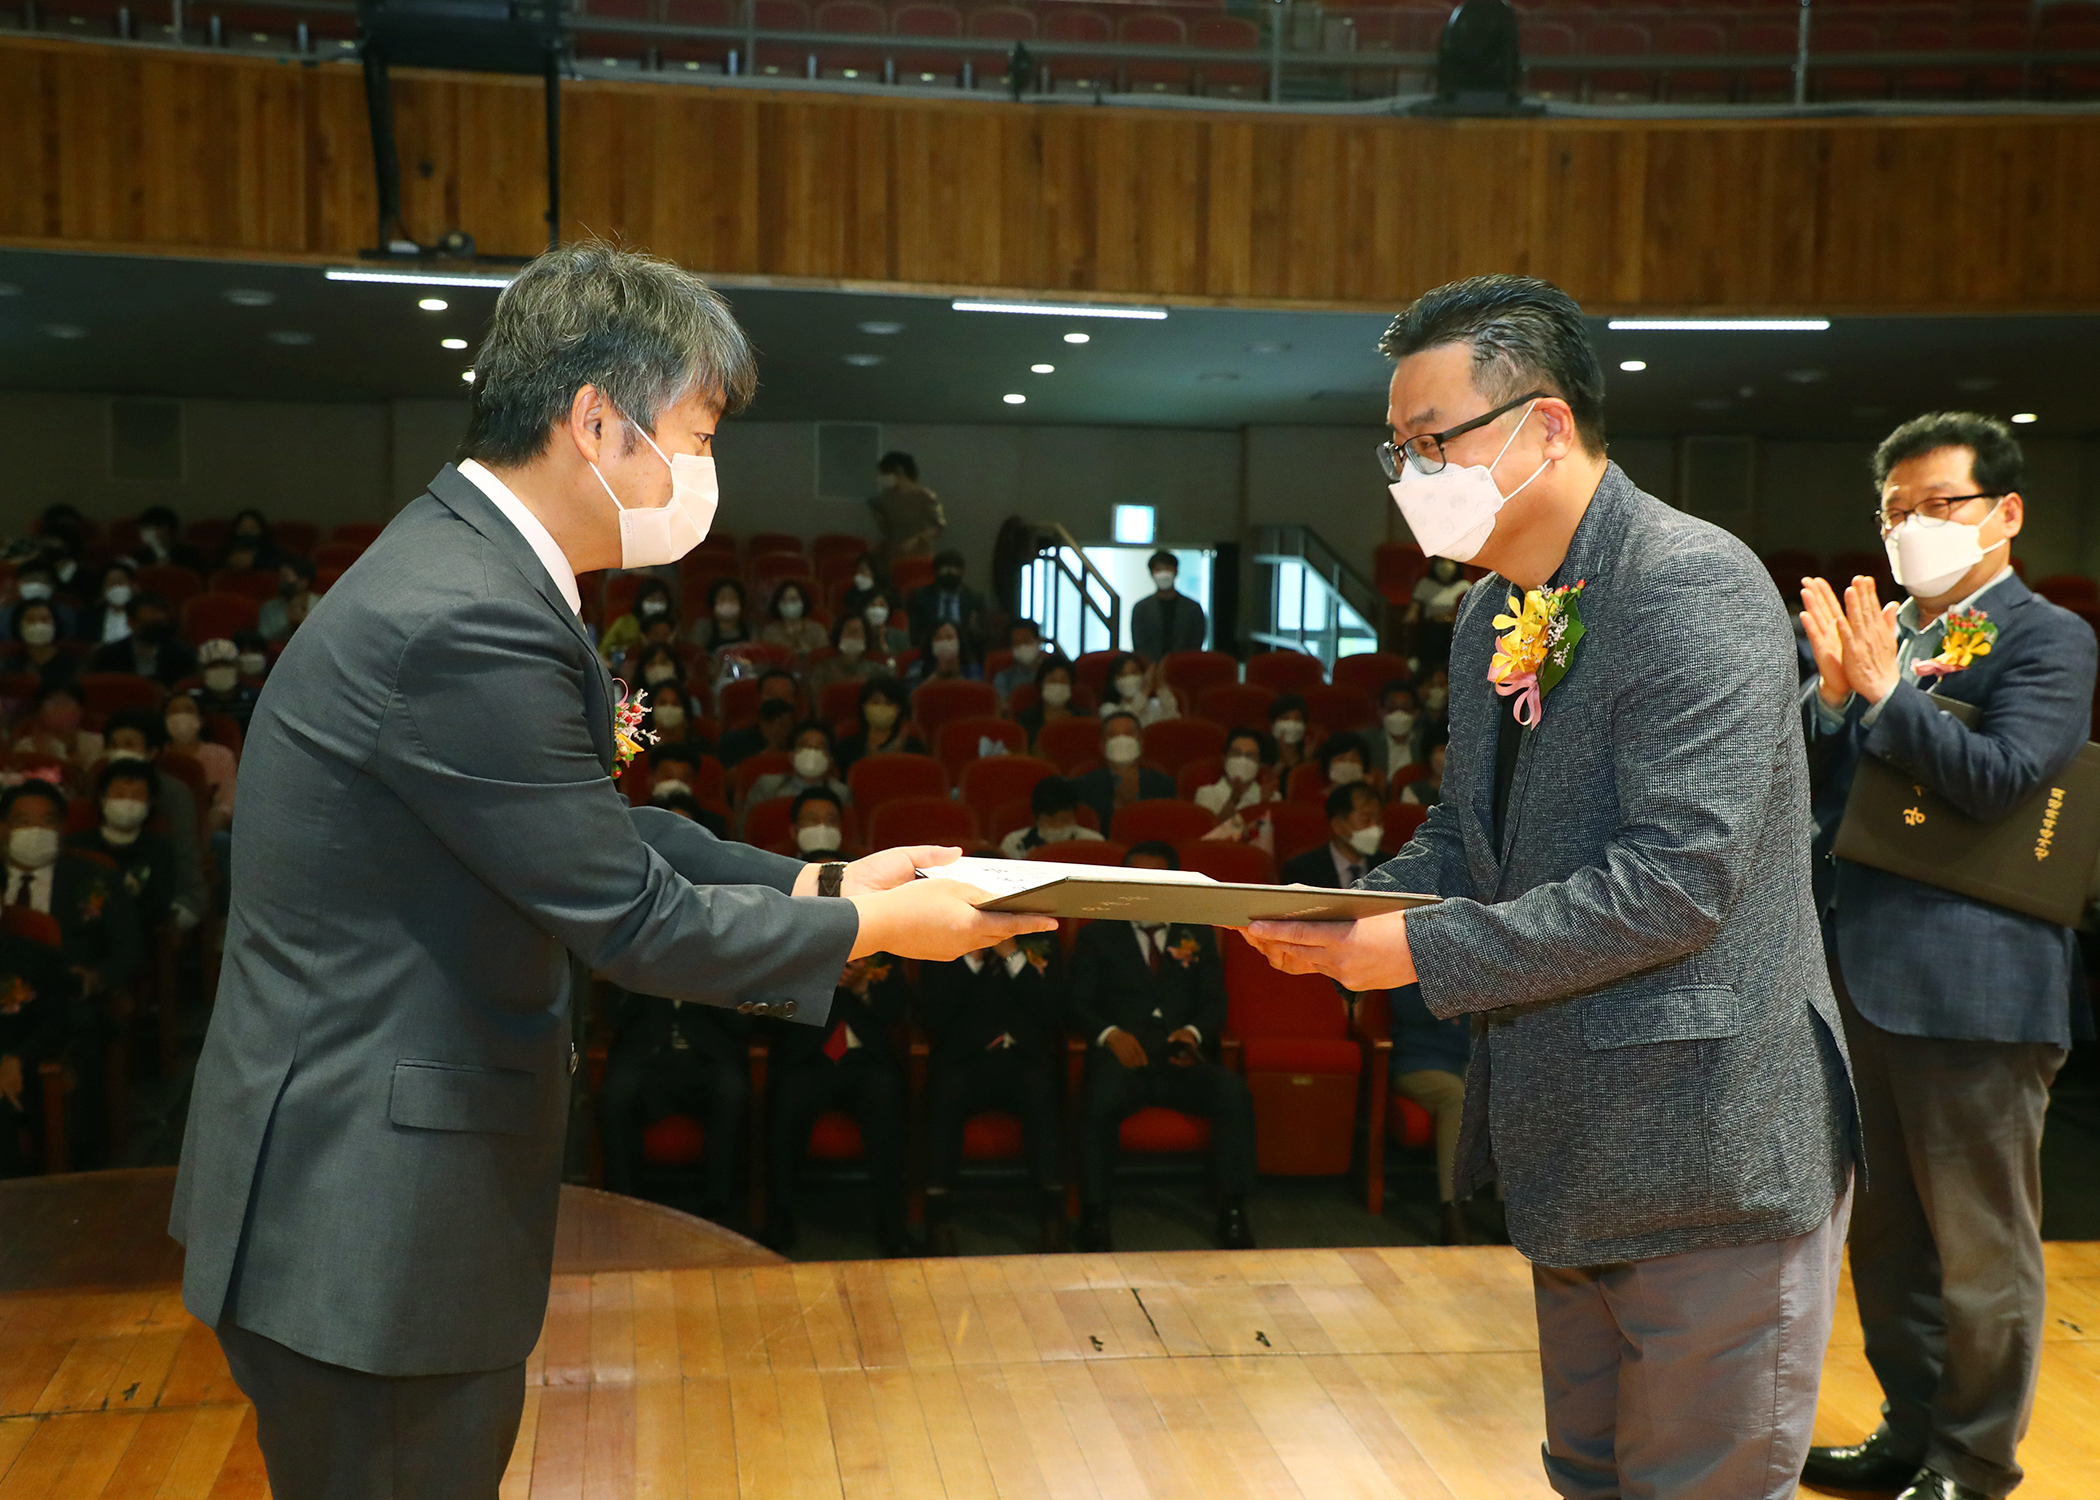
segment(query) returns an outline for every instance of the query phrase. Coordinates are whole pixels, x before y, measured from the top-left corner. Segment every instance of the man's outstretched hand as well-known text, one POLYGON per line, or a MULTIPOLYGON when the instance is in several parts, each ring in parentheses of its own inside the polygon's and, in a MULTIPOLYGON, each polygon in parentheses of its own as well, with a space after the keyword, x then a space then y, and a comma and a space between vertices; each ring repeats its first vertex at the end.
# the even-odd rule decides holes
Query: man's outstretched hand
MULTIPOLYGON (((949 846, 909 846, 887 849, 848 863, 843 875, 840 894, 848 897, 896 888, 914 880, 916 869, 949 863, 961 856, 961 849, 949 846)), ((811 863, 798 877, 792 893, 798 896, 815 896, 820 863, 811 863)))
POLYGON ((1353 991, 1397 988, 1417 980, 1405 929, 1406 913, 1401 910, 1350 922, 1258 921, 1244 929, 1244 936, 1273 966, 1288 974, 1322 974, 1353 991))
MULTIPOLYGON (((1055 918, 979 911, 975 903, 990 899, 987 892, 956 880, 918 880, 916 870, 950 863, 961 855, 959 848, 943 846, 908 846, 884 850, 848 864, 841 880, 841 895, 852 901, 860 916, 860 930, 850 956, 855 959, 879 952, 928 961, 949 961, 1029 933, 1055 930, 1055 918)), ((814 895, 817 866, 811 865, 795 884, 795 895, 814 895)))

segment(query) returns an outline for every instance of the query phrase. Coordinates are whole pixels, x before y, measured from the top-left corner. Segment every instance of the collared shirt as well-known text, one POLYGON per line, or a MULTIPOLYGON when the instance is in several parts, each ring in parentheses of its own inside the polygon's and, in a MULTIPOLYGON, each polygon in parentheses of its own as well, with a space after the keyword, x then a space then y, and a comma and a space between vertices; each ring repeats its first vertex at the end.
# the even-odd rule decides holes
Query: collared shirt
MULTIPOLYGON (((1909 680, 1916 664, 1936 657, 1943 636, 1946 616, 1972 609, 1980 599, 2014 573, 2010 563, 1979 588, 1923 626, 1918 623, 1916 599, 1905 599, 1896 616, 1898 642, 1897 665, 1899 682, 1909 680)), ((1841 729, 1856 693, 1834 708, 1824 702, 1813 682, 1810 691, 1819 729, 1834 733, 1841 729)), ((1862 724, 1872 726, 1889 700, 1886 696, 1862 715, 1862 724)))
MULTIPOLYGON (((1155 956, 1165 956, 1169 928, 1165 925, 1155 925, 1131 922, 1131 926, 1141 953, 1149 967, 1155 962, 1155 956)), ((1112 1032, 1121 1028, 1111 1025, 1104 1028, 1096 1039, 1096 1045, 1105 1045, 1106 1037, 1112 1032)), ((1201 1031, 1192 1025, 1185 1028, 1196 1037, 1199 1047, 1201 1043, 1201 1031)), ((1155 1006, 1152 1012, 1153 1018, 1164 1020, 1162 1008, 1155 1006)))
MULTIPOLYGON (((1002 960, 1008 977, 1016 977, 1028 962, 1027 954, 1017 947, 1016 952, 1002 960)), ((973 974, 981 974, 988 956, 993 950, 987 949, 964 954, 964 961, 973 974)), ((1016 1039, 1009 1033, 1002 1033, 987 1044, 986 1050, 1006 1050, 1018 1045, 1016 1039)))
POLYGON ((1346 889, 1354 886, 1366 874, 1369 864, 1369 857, 1357 854, 1352 850, 1346 857, 1330 839, 1327 850, 1333 862, 1341 887, 1346 889))
POLYGON ((25 871, 11 864, 5 865, 6 885, 4 897, 0 897, 7 905, 22 904, 18 899, 24 874, 29 876, 28 900, 26 904, 36 911, 49 915, 51 911, 55 868, 54 862, 34 871, 25 871))
POLYGON ((475 459, 458 464, 458 471, 478 487, 528 543, 572 610, 581 616, 581 599, 575 573, 566 556, 542 522, 500 479, 475 459))

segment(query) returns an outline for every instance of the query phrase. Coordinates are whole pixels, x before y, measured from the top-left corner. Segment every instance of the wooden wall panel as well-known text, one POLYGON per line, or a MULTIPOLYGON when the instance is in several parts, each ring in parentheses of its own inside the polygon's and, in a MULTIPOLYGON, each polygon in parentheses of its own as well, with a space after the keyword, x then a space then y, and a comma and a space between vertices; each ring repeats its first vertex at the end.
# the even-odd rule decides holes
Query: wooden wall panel
MULTIPOLYGON (((911 100, 638 83, 580 83, 564 88, 563 233, 611 236, 727 278, 1388 309, 1441 280, 1494 269, 1554 278, 1594 310, 2091 310, 2100 306, 2100 117, 2061 116, 1763 121, 1416 121, 1364 116, 1262 115, 911 100)), ((351 67, 13 38, 0 40, 0 236, 7 244, 342 260, 372 242, 374 197, 361 79, 351 67)), ((421 238, 464 227, 489 254, 531 255, 545 243, 541 85, 532 80, 403 72, 395 86, 407 223, 421 238)))

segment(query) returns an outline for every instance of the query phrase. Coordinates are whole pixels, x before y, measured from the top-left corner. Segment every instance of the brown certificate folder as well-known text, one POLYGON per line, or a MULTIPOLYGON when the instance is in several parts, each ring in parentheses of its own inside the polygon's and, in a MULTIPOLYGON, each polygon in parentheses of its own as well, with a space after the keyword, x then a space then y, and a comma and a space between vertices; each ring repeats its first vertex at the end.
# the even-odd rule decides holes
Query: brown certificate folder
MULTIPOLYGON (((1833 850, 1837 856, 2070 927, 2081 921, 2100 852, 2100 745, 2087 743, 2072 760, 2006 816, 1988 824, 1972 820, 1893 765, 1869 754, 1860 758, 1833 850)), ((1978 712, 1974 706, 1929 693, 1934 706, 1973 726, 1978 712)))
POLYGON ((1196 884, 1135 883, 1119 880, 1106 868, 1100 877, 1071 876, 981 904, 984 910, 1048 915, 1063 918, 1104 918, 1241 928, 1256 920, 1350 921, 1434 903, 1438 898, 1429 895, 1219 882, 1196 884))

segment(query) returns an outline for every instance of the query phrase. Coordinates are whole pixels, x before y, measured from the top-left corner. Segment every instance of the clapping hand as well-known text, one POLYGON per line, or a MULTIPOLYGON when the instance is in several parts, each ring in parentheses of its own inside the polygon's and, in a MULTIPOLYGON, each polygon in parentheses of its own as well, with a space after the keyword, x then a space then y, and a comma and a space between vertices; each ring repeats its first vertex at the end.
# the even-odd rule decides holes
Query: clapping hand
POLYGON ((1874 579, 1856 575, 1845 591, 1842 607, 1826 580, 1805 579, 1803 621, 1823 679, 1820 692, 1827 705, 1838 708, 1854 691, 1875 705, 1881 703, 1900 682, 1896 618, 1900 605, 1880 602, 1874 579), (1842 691, 1834 690, 1827 659, 1834 656, 1842 691))

